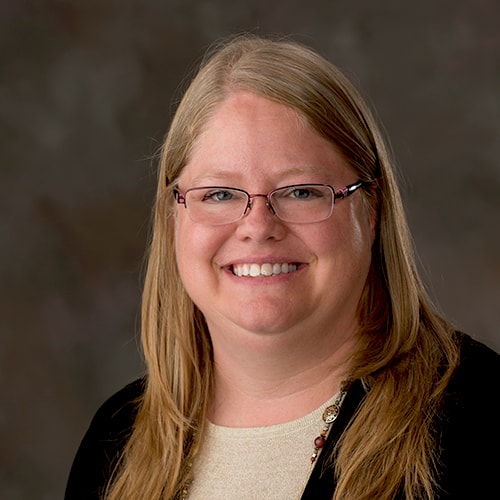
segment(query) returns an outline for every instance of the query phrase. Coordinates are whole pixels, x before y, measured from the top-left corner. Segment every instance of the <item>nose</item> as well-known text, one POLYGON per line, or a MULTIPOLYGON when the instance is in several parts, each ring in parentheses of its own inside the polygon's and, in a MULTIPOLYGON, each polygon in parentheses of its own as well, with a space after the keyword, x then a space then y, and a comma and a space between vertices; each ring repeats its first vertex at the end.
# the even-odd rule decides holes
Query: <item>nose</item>
POLYGON ((254 199, 260 197, 264 198, 265 200, 265 204, 269 211, 274 215, 275 215, 275 211, 273 207, 270 202, 269 196, 265 194, 250 194, 249 197, 247 206, 245 211, 245 215, 247 215, 249 211, 253 208, 254 199))
POLYGON ((259 194, 250 195, 248 206, 244 216, 238 223, 238 226, 236 231, 238 236, 243 239, 251 239, 257 241, 264 241, 270 239, 280 239, 284 236, 285 228, 283 223, 277 218, 271 205, 269 204, 267 195, 259 194), (264 198, 261 202, 256 198, 264 198))

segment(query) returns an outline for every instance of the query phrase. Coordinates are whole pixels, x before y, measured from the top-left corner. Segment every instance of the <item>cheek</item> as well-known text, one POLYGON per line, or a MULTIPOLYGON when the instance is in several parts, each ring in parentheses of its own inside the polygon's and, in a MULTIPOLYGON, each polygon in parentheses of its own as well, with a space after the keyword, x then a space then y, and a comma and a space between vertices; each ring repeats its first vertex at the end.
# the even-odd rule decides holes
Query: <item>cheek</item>
POLYGON ((376 226, 374 213, 361 197, 349 206, 349 215, 347 218, 349 226, 351 226, 354 239, 356 244, 363 248, 368 248, 371 252, 371 247, 375 238, 376 226))
POLYGON ((175 230, 175 241, 176 255, 179 269, 183 281, 197 279, 201 273, 207 272, 207 267, 212 268, 214 257, 223 243, 221 237, 220 232, 209 226, 205 226, 194 223, 184 215, 178 215, 176 219, 175 230))
POLYGON ((323 241, 322 247, 326 253, 326 257, 338 273, 349 275, 352 279, 356 275, 364 275, 367 271, 370 265, 371 259, 371 250, 374 237, 374 227, 371 220, 365 209, 353 203, 354 204, 344 206, 342 212, 340 210, 333 216, 338 216, 333 222, 331 230, 318 235, 323 241))
POLYGON ((198 256, 199 248, 197 241, 196 231, 192 230, 190 221, 186 219, 185 215, 177 213, 175 221, 175 246, 177 262, 181 278, 185 285, 189 282, 192 271, 198 264, 199 260, 198 256))

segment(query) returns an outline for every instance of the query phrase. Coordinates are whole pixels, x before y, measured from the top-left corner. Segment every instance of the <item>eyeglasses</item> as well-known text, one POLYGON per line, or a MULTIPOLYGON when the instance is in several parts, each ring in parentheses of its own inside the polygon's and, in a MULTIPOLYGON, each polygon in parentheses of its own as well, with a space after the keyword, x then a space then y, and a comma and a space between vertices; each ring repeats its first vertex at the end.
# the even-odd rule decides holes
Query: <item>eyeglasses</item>
POLYGON ((336 201, 348 197, 360 188, 371 183, 360 181, 342 188, 337 191, 330 185, 324 184, 300 184, 282 187, 273 190, 266 194, 250 194, 242 189, 226 187, 212 186, 191 188, 182 193, 177 188, 173 191, 177 203, 183 204, 187 211, 188 215, 194 222, 217 226, 236 222, 248 213, 252 208, 254 198, 261 197, 266 199, 266 206, 281 221, 293 223, 312 223, 325 220, 331 216, 336 201))

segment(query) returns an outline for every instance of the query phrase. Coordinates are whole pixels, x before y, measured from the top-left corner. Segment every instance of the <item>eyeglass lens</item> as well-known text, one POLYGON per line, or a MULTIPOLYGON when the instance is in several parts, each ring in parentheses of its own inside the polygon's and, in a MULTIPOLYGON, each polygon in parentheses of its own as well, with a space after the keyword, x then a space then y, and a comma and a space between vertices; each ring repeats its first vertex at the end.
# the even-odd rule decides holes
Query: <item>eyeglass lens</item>
POLYGON ((332 213, 334 201, 334 191, 332 187, 327 185, 297 185, 275 189, 267 195, 251 195, 242 190, 234 188, 216 187, 193 188, 187 191, 184 196, 186 207, 189 215, 194 221, 216 225, 233 222, 241 218, 252 206, 255 197, 265 197, 270 210, 280 219, 287 222, 306 223, 320 221, 329 217, 332 213))

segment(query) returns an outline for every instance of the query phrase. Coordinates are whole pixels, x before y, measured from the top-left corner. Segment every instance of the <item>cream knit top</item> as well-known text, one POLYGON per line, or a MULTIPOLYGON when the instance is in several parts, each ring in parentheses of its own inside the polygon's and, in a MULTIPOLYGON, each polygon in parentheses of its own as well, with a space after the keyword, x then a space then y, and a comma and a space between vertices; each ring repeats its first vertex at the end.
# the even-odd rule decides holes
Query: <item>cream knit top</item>
POLYGON ((193 466, 193 482, 189 488, 188 500, 292 500, 300 498, 312 469, 310 460, 314 447, 314 440, 320 433, 324 425, 322 418, 323 410, 334 402, 334 397, 311 413, 297 420, 277 425, 252 428, 234 428, 218 426, 209 422, 203 447, 193 466))

